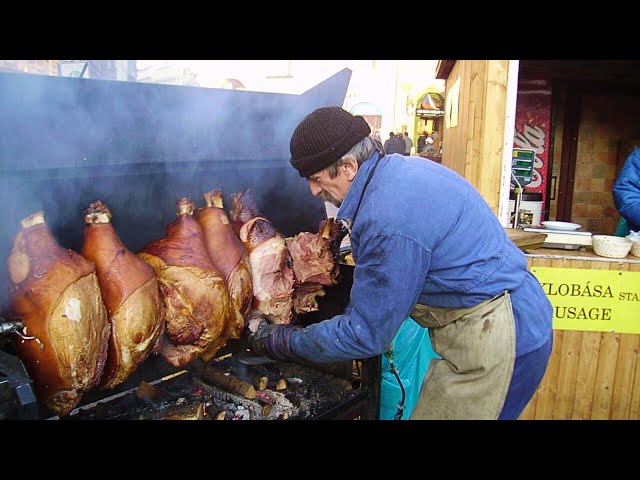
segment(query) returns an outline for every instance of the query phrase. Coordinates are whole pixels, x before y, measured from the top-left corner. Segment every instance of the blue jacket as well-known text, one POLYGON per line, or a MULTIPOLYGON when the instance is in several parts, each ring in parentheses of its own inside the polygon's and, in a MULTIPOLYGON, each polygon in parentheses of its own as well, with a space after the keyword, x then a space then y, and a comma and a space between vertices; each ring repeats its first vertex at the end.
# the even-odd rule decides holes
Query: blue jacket
POLYGON ((620 215, 626 219, 628 224, 629 229, 636 232, 640 231, 640 148, 636 148, 628 157, 613 187, 613 193, 615 205, 620 215))
POLYGON ((486 202, 472 185, 451 169, 419 157, 394 154, 382 157, 370 182, 363 194, 366 179, 379 157, 377 152, 362 164, 337 214, 338 218, 352 219, 358 210, 350 235, 353 256, 356 263, 349 307, 345 313, 294 332, 291 338, 291 348, 296 355, 314 361, 335 361, 376 356, 384 351, 416 304, 456 308, 471 307, 506 290, 510 291, 514 310, 517 356, 533 351, 547 341, 552 332, 552 307, 536 278, 528 272, 526 258, 523 253, 509 238, 486 202))

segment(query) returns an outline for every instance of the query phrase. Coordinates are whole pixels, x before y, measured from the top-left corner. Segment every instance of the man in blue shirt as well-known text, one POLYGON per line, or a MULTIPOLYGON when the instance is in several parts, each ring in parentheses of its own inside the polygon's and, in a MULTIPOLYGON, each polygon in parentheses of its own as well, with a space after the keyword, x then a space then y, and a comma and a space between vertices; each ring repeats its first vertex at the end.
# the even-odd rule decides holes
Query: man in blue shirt
POLYGON ((355 267, 349 307, 343 314, 303 328, 292 325, 271 325, 255 314, 250 322, 252 349, 280 360, 306 359, 318 363, 379 356, 389 346, 407 315, 429 329, 432 345, 441 358, 432 360, 411 419, 517 419, 542 380, 552 349, 552 307, 535 277, 528 270, 525 256, 508 237, 484 199, 470 183, 450 169, 418 157, 383 153, 369 135, 370 129, 365 120, 338 107, 323 107, 309 114, 296 128, 290 141, 291 163, 307 180, 312 194, 339 207, 337 217, 348 226, 355 267))

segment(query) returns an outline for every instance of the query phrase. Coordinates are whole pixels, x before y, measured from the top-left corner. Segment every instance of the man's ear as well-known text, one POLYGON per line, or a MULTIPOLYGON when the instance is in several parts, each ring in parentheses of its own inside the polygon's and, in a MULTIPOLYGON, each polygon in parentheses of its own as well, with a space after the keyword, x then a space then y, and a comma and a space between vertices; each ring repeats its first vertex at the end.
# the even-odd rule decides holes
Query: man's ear
POLYGON ((355 177, 358 171, 359 167, 357 162, 355 159, 351 158, 344 163, 340 168, 342 168, 346 176, 347 180, 351 182, 355 177))

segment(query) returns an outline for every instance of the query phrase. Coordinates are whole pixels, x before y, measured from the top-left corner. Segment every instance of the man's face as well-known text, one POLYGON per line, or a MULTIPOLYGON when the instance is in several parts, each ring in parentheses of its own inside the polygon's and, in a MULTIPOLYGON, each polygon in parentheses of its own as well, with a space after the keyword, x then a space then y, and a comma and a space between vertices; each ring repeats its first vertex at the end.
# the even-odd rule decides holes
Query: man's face
POLYGON ((311 192, 314 196, 318 196, 324 201, 329 202, 339 208, 348 191, 357 170, 357 163, 353 162, 355 164, 349 163, 345 164, 338 167, 338 175, 331 179, 326 169, 320 171, 306 178, 311 192))

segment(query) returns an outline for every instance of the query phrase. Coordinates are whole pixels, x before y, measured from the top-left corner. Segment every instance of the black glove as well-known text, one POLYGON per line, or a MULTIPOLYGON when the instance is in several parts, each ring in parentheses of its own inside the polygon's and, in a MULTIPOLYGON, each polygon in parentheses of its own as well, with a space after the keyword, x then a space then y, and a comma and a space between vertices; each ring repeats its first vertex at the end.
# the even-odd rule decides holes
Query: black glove
POLYGON ((252 312, 249 317, 248 326, 247 330, 249 331, 248 341, 251 351, 264 355, 274 359, 283 361, 292 360, 296 357, 291 350, 290 345, 290 339, 293 332, 297 327, 287 324, 269 324, 266 319, 269 317, 261 313, 252 312))

